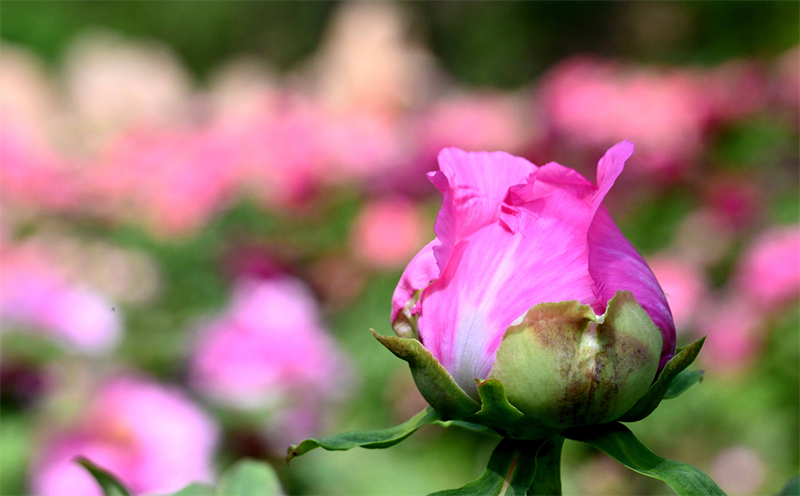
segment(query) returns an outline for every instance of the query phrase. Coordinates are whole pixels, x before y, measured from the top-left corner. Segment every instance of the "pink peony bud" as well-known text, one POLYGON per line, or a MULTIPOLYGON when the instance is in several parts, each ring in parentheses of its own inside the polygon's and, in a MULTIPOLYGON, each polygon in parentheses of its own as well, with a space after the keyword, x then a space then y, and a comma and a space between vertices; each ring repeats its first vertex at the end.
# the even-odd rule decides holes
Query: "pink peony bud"
POLYGON ((609 421, 620 416, 642 396, 675 349, 675 328, 665 295, 646 263, 617 228, 602 202, 634 150, 627 140, 612 147, 598 163, 597 187, 573 170, 552 162, 541 167, 505 153, 470 153, 449 147, 439 154, 440 170, 428 175, 444 197, 434 228, 437 237, 410 262, 395 292, 392 316, 393 326, 400 336, 416 336, 465 392, 478 400, 475 379, 497 378, 502 382, 511 402, 525 414, 555 427, 609 421))
POLYGON ((208 415, 202 411, 180 390, 163 386, 138 378, 127 377, 115 380, 105 385, 93 399, 78 425, 71 431, 50 441, 44 448, 35 466, 31 481, 32 492, 41 496, 70 495, 101 495, 100 488, 88 473, 74 462, 74 457, 83 456, 116 475, 134 494, 152 494, 171 493, 193 482, 211 482, 214 476, 213 458, 218 436, 218 428, 208 415))

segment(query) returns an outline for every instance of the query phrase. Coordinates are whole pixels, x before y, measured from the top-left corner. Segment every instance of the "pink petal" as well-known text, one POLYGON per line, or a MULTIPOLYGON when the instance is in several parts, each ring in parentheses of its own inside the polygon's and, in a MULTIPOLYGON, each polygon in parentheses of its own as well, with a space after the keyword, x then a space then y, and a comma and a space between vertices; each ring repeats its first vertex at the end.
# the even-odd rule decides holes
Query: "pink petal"
POLYGON ((434 253, 438 267, 443 272, 457 243, 479 229, 497 220, 501 204, 511 186, 524 182, 525 178, 535 170, 536 166, 524 159, 504 152, 468 152, 455 148, 446 148, 440 152, 438 159, 440 170, 429 174, 430 181, 442 192, 443 198, 442 207, 437 217, 434 228, 437 237, 441 242, 441 246, 435 248, 434 253))
POLYGON ((419 329, 421 341, 453 376, 457 383, 470 394, 476 395, 475 378, 486 378, 495 359, 496 351, 508 326, 532 306, 542 302, 576 300, 586 303, 595 303, 591 288, 593 283, 587 271, 586 233, 592 210, 584 201, 563 190, 556 190, 546 196, 518 207, 508 207, 504 217, 513 218, 516 230, 507 229, 505 222, 489 224, 457 244, 444 273, 423 292, 419 329))
POLYGON ((588 268, 592 278, 595 282, 592 289, 601 307, 594 309, 596 313, 604 312, 607 303, 619 289, 632 291, 637 301, 647 312, 660 329, 664 340, 660 364, 660 368, 673 356, 675 349, 675 326, 665 295, 654 275, 641 256, 620 231, 607 211, 602 205, 602 200, 622 171, 626 160, 633 154, 633 144, 624 140, 610 149, 599 162, 597 175, 598 190, 592 201, 592 208, 596 211, 588 232, 588 245, 589 249, 588 268))
POLYGON ((434 254, 434 247, 439 245, 438 239, 434 238, 413 258, 404 271, 393 295, 392 302, 391 322, 394 323, 400 312, 405 306, 413 298, 416 291, 423 289, 432 281, 439 277, 439 271, 434 254))

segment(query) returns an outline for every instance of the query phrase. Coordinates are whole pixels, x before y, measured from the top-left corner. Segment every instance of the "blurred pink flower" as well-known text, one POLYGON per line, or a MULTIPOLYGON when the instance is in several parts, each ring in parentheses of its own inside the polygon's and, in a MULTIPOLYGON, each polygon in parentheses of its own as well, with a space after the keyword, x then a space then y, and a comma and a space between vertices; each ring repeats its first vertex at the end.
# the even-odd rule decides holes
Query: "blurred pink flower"
POLYGON ((404 138, 400 123, 377 112, 330 112, 325 116, 324 141, 328 164, 321 178, 328 182, 341 182, 349 180, 366 181, 402 166, 410 160, 410 145, 404 138))
POLYGON ((601 148, 625 138, 635 141, 641 156, 630 170, 641 168, 647 172, 673 172, 682 170, 700 150, 708 113, 702 88, 690 72, 623 65, 586 58, 573 58, 558 65, 544 78, 539 96, 553 132, 571 144, 601 148))
POLYGON ((190 379, 195 388, 219 403, 243 410, 262 411, 272 414, 266 429, 272 437, 292 442, 290 438, 312 434, 319 424, 323 406, 342 395, 346 388, 347 365, 335 342, 321 324, 316 302, 307 288, 299 280, 283 277, 264 281, 250 280, 239 283, 234 292, 231 305, 221 316, 201 329, 190 366, 190 379))
POLYGON ((368 202, 363 208, 355 222, 351 236, 351 246, 357 258, 377 267, 388 267, 401 266, 409 262, 416 252, 422 247, 429 236, 422 217, 413 203, 406 199, 398 197, 368 202))
POLYGON ((766 103, 767 91, 767 80, 761 67, 756 62, 745 60, 731 60, 719 66, 702 71, 699 76, 703 86, 704 98, 710 113, 709 117, 715 122, 722 122, 740 119, 755 112, 766 103))
POLYGON ((512 153, 519 153, 537 133, 534 122, 525 122, 522 102, 515 101, 513 97, 495 93, 477 93, 436 101, 417 118, 415 137, 420 153, 433 164, 439 151, 444 148, 453 146, 467 151, 502 150, 512 153))
POLYGON ((213 459, 218 437, 218 429, 213 420, 190 400, 184 392, 174 387, 164 386, 139 378, 127 377, 108 382, 94 397, 80 421, 71 431, 48 441, 34 467, 31 482, 32 493, 42 496, 102 495, 98 485, 85 470, 74 462, 75 457, 84 456, 117 476, 135 495, 173 492, 192 482, 212 482, 214 476, 213 459))
POLYGON ((721 372, 736 372, 747 367, 761 351, 763 327, 762 316, 751 304, 740 295, 727 296, 721 301, 704 305, 703 310, 698 319, 699 323, 697 335, 707 335, 701 358, 704 364, 721 372))
POLYGON ((62 210, 73 209, 80 204, 81 193, 77 179, 77 170, 55 151, 47 142, 44 136, 31 124, 15 118, 9 114, 3 114, 0 120, 0 196, 4 205, 9 206, 62 210))
POLYGON ((648 263, 664 291, 675 322, 676 329, 679 334, 683 332, 694 325, 698 308, 702 307, 708 296, 708 284, 702 271, 690 262, 680 258, 663 255, 649 258, 648 263))
POLYGON ((288 208, 301 205, 312 197, 321 181, 330 156, 325 144, 325 114, 315 103, 297 95, 285 93, 280 96, 277 105, 262 103, 262 108, 245 119, 230 119, 217 122, 212 127, 209 134, 222 138, 234 147, 230 150, 234 169, 238 171, 240 183, 245 190, 266 206, 288 208))
POLYGON ((736 284, 740 291, 761 309, 771 310, 785 303, 793 301, 800 297, 800 225, 785 227, 773 228, 760 235, 743 255, 736 278, 736 284))
POLYGON ((234 166, 233 159, 236 149, 226 138, 210 131, 175 130, 157 132, 134 131, 121 136, 111 144, 105 152, 98 167, 86 179, 93 194, 99 199, 95 204, 106 205, 102 214, 110 208, 118 216, 132 220, 143 219, 160 235, 180 235, 199 228, 230 200, 240 172, 234 166))
POLYGON ((90 289, 71 284, 57 268, 43 254, 30 250, 25 251, 4 247, 0 251, 0 260, 3 269, 0 281, 0 316, 5 331, 8 327, 36 331, 51 336, 80 352, 89 353, 101 353, 109 351, 119 342, 123 330, 119 315, 104 297, 90 289))

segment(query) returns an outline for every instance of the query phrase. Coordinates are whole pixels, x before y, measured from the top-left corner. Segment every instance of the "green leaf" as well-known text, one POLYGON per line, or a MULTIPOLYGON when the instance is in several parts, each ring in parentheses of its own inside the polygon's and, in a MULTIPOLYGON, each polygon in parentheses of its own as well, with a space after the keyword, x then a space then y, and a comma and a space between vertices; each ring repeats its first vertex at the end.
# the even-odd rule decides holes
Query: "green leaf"
POLYGON ((562 434, 567 438, 586 443, 602 451, 632 470, 644 475, 658 479, 664 482, 679 496, 723 495, 725 494, 709 477, 696 468, 690 465, 666 459, 655 454, 640 442, 628 428, 617 422, 613 423, 569 429, 562 434))
POLYGON ((789 480, 777 496, 800 496, 800 475, 797 475, 789 480))
POLYGON ((561 495, 561 478, 560 473, 561 455, 564 439, 562 436, 555 436, 543 442, 536 454, 536 468, 534 478, 527 492, 528 495, 561 495))
POLYGON ((492 436, 500 436, 497 432, 490 428, 477 424, 469 422, 452 420, 446 421, 439 420, 433 423, 436 425, 447 428, 452 427, 459 427, 463 429, 482 434, 492 436))
POLYGON ((421 427, 435 422, 441 419, 441 414, 432 407, 429 407, 401 425, 382 430, 347 432, 321 439, 306 439, 298 445, 290 445, 286 459, 288 464, 295 457, 302 455, 318 447, 331 451, 348 450, 357 447, 369 449, 381 449, 390 447, 404 440, 421 427))
POLYGON ((459 387, 451 376, 440 363, 418 340, 414 339, 380 335, 371 329, 375 338, 395 355, 409 364, 414 380, 419 390, 428 403, 441 412, 445 418, 457 420, 461 420, 480 409, 480 405, 459 387))
POLYGON ((486 469, 479 478, 456 489, 441 491, 433 493, 428 496, 488 495, 525 495, 533 480, 536 472, 536 452, 549 440, 526 441, 503 439, 495 449, 491 456, 486 469))
POLYGON ((248 459, 244 459, 236 463, 221 476, 216 492, 216 496, 272 496, 284 494, 274 469, 266 463, 248 459))
POLYGON ((664 397, 664 399, 671 399, 679 396, 695 384, 702 381, 705 372, 701 370, 688 371, 684 370, 675 377, 668 388, 664 397))
POLYGON ((193 483, 176 492, 169 495, 170 496, 214 496, 216 493, 216 489, 212 486, 207 484, 199 483, 193 483))
POLYGON ((105 496, 130 496, 129 492, 119 480, 112 474, 108 471, 100 467, 84 457, 78 457, 74 460, 86 469, 94 478, 100 486, 105 496))
POLYGON ((494 430, 504 437, 515 439, 544 439, 557 434, 557 430, 543 424, 532 418, 525 415, 508 402, 503 384, 494 378, 478 383, 478 392, 481 398, 481 410, 467 418, 466 421, 486 426, 494 430))
POLYGON ((633 422, 641 420, 651 414, 658 406, 667 393, 670 386, 674 379, 693 362, 699 353, 703 345, 705 338, 704 337, 687 346, 677 349, 675 355, 663 368, 658 378, 632 408, 617 420, 627 422, 633 422))

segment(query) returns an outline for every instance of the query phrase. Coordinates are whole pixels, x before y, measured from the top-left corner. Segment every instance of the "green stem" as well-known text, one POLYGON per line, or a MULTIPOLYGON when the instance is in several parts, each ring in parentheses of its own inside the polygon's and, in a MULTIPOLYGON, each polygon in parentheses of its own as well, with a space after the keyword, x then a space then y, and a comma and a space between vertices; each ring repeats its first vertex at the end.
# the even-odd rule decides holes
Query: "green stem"
POLYGON ((546 440, 538 449, 536 453, 535 464, 535 473, 533 481, 526 494, 530 496, 561 495, 561 484, 560 467, 561 455, 564 437, 558 435, 546 440))

